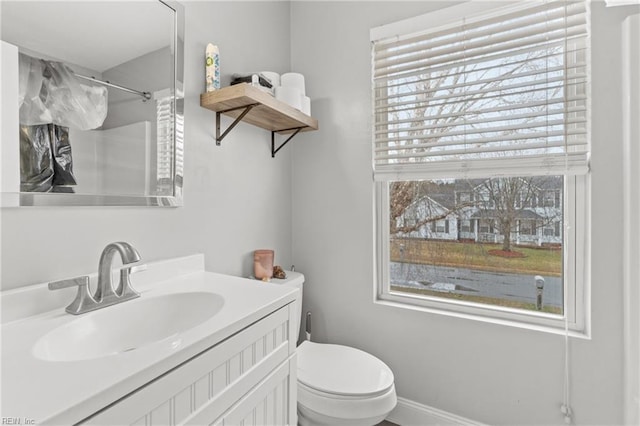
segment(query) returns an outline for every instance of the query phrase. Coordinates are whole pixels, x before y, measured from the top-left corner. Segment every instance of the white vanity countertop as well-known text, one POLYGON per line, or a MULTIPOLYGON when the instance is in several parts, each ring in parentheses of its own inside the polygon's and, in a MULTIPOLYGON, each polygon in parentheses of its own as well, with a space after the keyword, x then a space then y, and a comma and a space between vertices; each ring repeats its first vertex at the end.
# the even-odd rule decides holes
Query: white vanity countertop
MULTIPOLYGON (((182 333, 128 352, 91 359, 75 361, 49 361, 36 358, 33 348, 36 341, 55 328, 81 317, 65 313, 64 308, 73 298, 73 292, 66 292, 65 305, 46 312, 39 313, 21 318, 16 306, 20 301, 41 298, 54 293, 46 290, 46 284, 5 292, 0 295, 3 307, 1 376, 2 380, 2 396, 1 405, 3 418, 20 418, 22 424, 35 423, 73 424, 82 420, 166 372, 283 306, 295 300, 299 292, 291 287, 266 284, 258 281, 204 271, 204 260, 202 254, 169 261, 150 263, 147 271, 131 276, 132 285, 142 294, 138 300, 171 293, 202 291, 216 293, 224 298, 224 304, 220 311, 204 322, 182 333)), ((150 319, 138 318, 141 323, 150 319)))

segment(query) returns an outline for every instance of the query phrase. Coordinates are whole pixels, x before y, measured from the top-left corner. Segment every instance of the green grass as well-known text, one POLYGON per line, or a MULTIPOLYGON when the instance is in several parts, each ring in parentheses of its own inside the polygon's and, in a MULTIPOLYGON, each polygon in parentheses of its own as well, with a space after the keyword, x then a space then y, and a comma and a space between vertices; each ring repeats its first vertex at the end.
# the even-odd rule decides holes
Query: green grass
POLYGON ((501 250, 501 244, 495 244, 416 239, 392 239, 390 243, 391 253, 390 252, 391 261, 442 266, 461 267, 486 271, 516 273, 533 275, 562 276, 562 250, 555 248, 533 248, 513 246, 511 249, 522 253, 525 257, 519 258, 506 258, 489 254, 489 250, 501 250), (400 249, 403 245, 402 254, 400 249))
MULTIPOLYGON (((472 295, 443 292, 431 290, 396 286, 391 285, 391 290, 406 293, 410 293, 458 300, 476 303, 485 304, 510 308, 527 310, 532 311, 536 311, 536 306, 532 303, 522 302, 511 300, 507 300, 482 296, 476 296, 472 295)), ((562 315, 562 307, 544 306, 541 311, 542 312, 559 315, 562 315)))

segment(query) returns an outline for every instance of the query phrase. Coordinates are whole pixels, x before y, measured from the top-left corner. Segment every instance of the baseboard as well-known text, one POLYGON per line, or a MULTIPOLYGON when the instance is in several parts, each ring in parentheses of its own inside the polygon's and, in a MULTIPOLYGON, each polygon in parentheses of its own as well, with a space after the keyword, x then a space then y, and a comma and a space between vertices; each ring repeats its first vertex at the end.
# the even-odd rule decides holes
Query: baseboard
POLYGON ((395 408, 387 417, 387 421, 403 426, 469 426, 487 426, 482 423, 471 420, 451 413, 428 406, 404 398, 398 397, 398 402, 395 408))

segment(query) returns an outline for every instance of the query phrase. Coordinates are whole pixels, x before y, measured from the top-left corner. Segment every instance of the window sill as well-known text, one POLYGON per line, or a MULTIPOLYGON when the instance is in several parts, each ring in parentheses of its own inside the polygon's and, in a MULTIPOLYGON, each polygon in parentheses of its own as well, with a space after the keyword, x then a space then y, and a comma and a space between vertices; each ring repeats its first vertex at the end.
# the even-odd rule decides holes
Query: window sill
MULTIPOLYGON (((536 313, 524 313, 519 310, 505 308, 485 307, 477 304, 461 302, 447 302, 389 294, 375 296, 374 303, 379 305, 428 313, 447 316, 481 322, 564 336, 566 332, 564 319, 555 315, 536 313)), ((586 340, 592 340, 588 327, 578 328, 575 324, 569 323, 568 336, 586 340)))

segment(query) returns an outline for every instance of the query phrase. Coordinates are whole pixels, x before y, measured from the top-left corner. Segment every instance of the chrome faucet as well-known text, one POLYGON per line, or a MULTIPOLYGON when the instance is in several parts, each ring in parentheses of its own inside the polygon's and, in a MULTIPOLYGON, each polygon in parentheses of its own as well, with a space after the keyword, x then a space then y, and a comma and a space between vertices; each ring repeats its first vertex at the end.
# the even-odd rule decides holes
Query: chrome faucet
POLYGON ((124 267, 120 269, 120 279, 118 287, 114 290, 112 282, 111 271, 113 259, 116 253, 120 254, 124 266, 141 261, 139 254, 128 242, 115 242, 107 245, 102 252, 99 263, 97 289, 92 297, 88 290, 89 277, 85 276, 48 283, 49 290, 55 290, 78 285, 78 292, 73 302, 65 308, 67 312, 76 315, 102 308, 136 298, 141 295, 133 289, 130 280, 130 274, 146 269, 146 265, 139 265, 124 267))
POLYGON ((123 265, 134 263, 140 261, 140 257, 138 253, 129 243, 123 242, 115 242, 107 245, 104 249, 99 260, 98 275, 98 286, 93 298, 98 303, 104 302, 107 303, 117 297, 122 297, 125 291, 129 294, 135 294, 134 298, 140 295, 132 289, 129 279, 130 268, 123 268, 121 271, 120 282, 117 290, 114 291, 112 282, 111 269, 112 262, 116 252, 120 254, 123 265))

